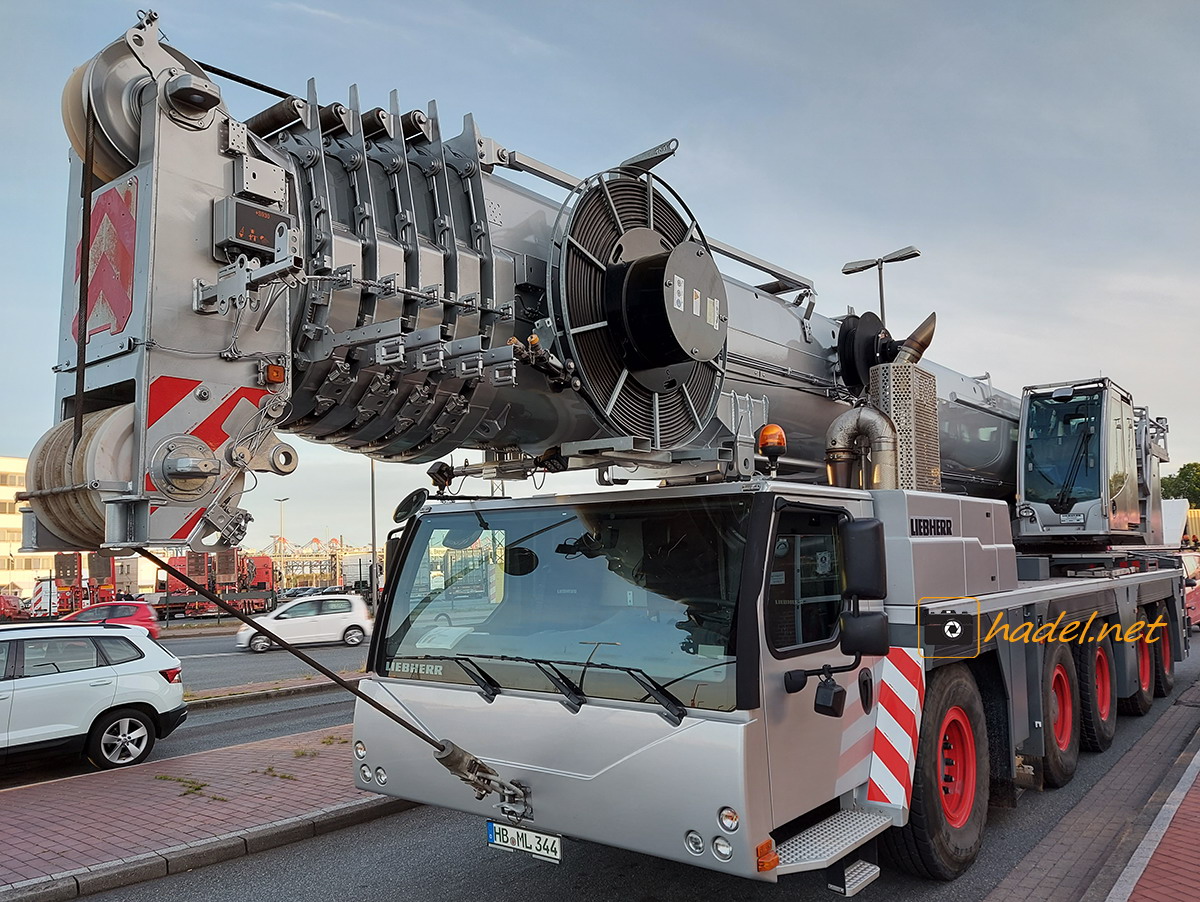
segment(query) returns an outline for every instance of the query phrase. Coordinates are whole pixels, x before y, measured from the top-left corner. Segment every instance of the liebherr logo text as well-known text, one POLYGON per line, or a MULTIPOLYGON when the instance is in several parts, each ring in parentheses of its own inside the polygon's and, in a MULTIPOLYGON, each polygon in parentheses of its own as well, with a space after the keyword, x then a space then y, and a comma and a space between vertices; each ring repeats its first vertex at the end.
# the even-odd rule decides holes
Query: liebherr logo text
POLYGON ((910 536, 953 536, 953 523, 952 519, 930 518, 910 518, 910 536))
POLYGON ((443 674, 443 665, 411 662, 399 662, 393 667, 397 672, 402 673, 424 674, 435 675, 439 676, 443 674))

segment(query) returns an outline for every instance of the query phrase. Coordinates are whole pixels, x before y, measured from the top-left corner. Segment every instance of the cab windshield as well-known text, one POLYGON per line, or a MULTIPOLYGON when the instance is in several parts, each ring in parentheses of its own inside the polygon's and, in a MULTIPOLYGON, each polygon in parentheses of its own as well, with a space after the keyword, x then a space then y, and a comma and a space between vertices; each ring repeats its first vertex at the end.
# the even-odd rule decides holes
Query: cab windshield
POLYGON ((1068 512, 1079 502, 1100 498, 1100 447, 1097 434, 1100 414, 1101 394, 1095 389, 1075 392, 1068 397, 1038 396, 1031 397, 1026 427, 1024 500, 1045 503, 1058 513, 1068 512))
POLYGON ((686 706, 725 711, 735 708, 735 613, 751 496, 566 505, 430 514, 421 519, 394 584, 385 625, 383 673, 390 677, 476 685, 468 670, 476 666, 503 689, 563 693, 552 672, 530 661, 551 662, 585 697, 647 702, 652 693, 628 671, 635 668, 686 706))

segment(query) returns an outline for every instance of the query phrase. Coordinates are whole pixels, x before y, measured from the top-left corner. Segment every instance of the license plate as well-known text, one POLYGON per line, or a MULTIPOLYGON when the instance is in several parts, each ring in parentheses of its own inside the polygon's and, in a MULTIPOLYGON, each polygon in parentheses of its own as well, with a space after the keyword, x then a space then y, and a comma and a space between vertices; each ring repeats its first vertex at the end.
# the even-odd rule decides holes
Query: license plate
POLYGON ((509 851, 520 851, 528 853, 535 857, 555 863, 561 863, 561 837, 510 825, 487 821, 487 839, 489 846, 509 851))
POLYGON ((1060 522, 1063 524, 1083 524, 1085 521, 1085 515, 1082 513, 1068 513, 1060 515, 1060 522))

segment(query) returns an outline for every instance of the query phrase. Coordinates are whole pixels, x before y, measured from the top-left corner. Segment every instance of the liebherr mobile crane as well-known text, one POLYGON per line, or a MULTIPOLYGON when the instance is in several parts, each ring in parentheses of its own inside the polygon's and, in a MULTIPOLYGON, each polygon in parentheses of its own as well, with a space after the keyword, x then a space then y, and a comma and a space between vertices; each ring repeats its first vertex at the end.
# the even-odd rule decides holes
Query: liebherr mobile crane
POLYGON ((503 480, 592 468, 602 486, 649 477, 656 488, 441 503, 420 494, 403 503, 353 731, 356 786, 481 815, 480 843, 560 862, 578 837, 757 880, 819 870, 834 890, 851 896, 878 876, 877 853, 916 873, 949 880, 968 868, 980 848, 989 805, 1012 805, 1022 788, 1063 786, 1083 750, 1102 751, 1111 743, 1119 711, 1140 715, 1171 688, 1174 663, 1187 652, 1181 572, 1147 548, 1162 543, 1158 482, 1167 428, 1107 378, 1028 387, 1019 398, 924 360, 934 317, 897 342, 873 313, 828 317, 816 312, 810 280, 711 237, 657 171, 677 148, 673 140, 581 179, 483 135, 469 114, 452 137, 435 107, 369 106, 352 87, 345 102, 319 100, 315 83, 239 120, 226 108, 217 79, 242 77, 201 65, 162 40, 155 15, 149 14, 70 77, 62 104, 74 162, 61 320, 55 425, 30 455, 24 544, 34 550, 102 548, 114 553, 173 544, 205 552, 238 544, 250 515, 238 505, 251 472, 292 473, 299 457, 282 432, 384 460, 426 464, 439 487, 463 474, 503 480), (993 627, 1011 628, 1086 627, 1090 641, 1006 641, 993 627), (733 259, 763 274, 757 285, 723 276, 717 261, 733 259), (540 179, 544 194, 504 178, 509 171, 540 179), (399 720, 437 749, 430 757, 399 720), (440 460, 468 448, 471 464, 440 460))

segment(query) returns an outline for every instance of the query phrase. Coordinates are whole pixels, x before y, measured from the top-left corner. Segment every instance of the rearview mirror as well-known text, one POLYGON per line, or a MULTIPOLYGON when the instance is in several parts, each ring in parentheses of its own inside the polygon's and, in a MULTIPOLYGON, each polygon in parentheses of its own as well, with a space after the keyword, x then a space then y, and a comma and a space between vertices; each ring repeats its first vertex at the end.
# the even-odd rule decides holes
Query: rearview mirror
POLYGON ((857 613, 845 612, 840 619, 841 649, 842 653, 848 656, 886 656, 891 649, 889 625, 887 613, 857 613))
POLYGON ((887 575, 884 545, 884 529, 881 521, 874 518, 862 518, 854 520, 842 520, 838 527, 846 582, 842 593, 845 598, 856 597, 862 599, 884 599, 887 595, 887 575))

